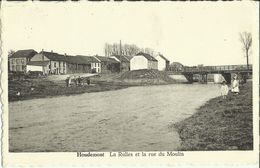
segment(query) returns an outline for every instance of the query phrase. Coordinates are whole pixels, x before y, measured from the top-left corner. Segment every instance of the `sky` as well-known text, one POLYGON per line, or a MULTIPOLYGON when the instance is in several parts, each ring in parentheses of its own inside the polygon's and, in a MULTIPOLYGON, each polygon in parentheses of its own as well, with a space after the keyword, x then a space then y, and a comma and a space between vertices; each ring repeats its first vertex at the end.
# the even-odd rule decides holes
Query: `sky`
MULTIPOLYGON (((3 4, 1 12, 2 22, 2 38, 4 51, 5 55, 9 50, 34 49, 39 52, 43 49, 46 51, 51 51, 71 55, 104 55, 104 45, 106 42, 111 43, 119 43, 119 39, 124 44, 135 44, 140 47, 149 47, 162 54, 172 62, 179 62, 185 65, 196 65, 200 64, 209 65, 221 65, 246 64, 246 58, 244 57, 239 39, 239 33, 245 31, 251 32, 253 36, 253 47, 258 46, 254 38, 258 38, 257 31, 258 24, 256 19, 258 15, 257 11, 258 7, 256 2, 201 2, 187 3, 181 2, 175 3, 171 2, 159 3, 133 3, 129 2, 121 3, 113 3, 103 2, 99 3, 87 2, 68 2, 64 3, 38 2, 32 2, 14 3, 8 2, 3 4)), ((250 61, 252 64, 252 58, 257 53, 252 50, 250 61)))

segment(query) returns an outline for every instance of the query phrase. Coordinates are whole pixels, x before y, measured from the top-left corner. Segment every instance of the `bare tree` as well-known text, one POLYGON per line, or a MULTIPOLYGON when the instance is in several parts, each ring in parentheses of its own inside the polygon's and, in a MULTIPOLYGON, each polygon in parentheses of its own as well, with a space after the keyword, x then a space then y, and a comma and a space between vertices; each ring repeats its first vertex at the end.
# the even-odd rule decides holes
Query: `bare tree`
POLYGON ((110 43, 105 43, 104 48, 104 52, 107 57, 108 57, 115 54, 116 55, 127 55, 132 56, 138 53, 139 52, 144 52, 149 54, 152 55, 154 54, 154 50, 150 48, 140 48, 134 44, 125 44, 121 45, 121 54, 120 51, 120 44, 118 43, 108 44, 110 43))
POLYGON ((250 50, 252 46, 252 36, 250 32, 244 32, 239 34, 240 36, 240 40, 242 44, 242 48, 244 53, 247 60, 247 69, 249 69, 249 58, 250 50))

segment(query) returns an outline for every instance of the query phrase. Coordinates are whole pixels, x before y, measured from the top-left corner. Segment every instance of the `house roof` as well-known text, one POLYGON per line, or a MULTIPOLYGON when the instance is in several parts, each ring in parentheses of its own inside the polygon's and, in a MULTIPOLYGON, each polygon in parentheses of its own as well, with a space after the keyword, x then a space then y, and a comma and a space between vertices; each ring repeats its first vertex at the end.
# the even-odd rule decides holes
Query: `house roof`
POLYGON ((95 56, 96 58, 102 62, 107 62, 114 63, 118 63, 118 61, 117 61, 113 58, 106 57, 102 56, 95 56))
POLYGON ((99 62, 95 57, 89 56, 78 55, 76 56, 66 56, 66 61, 70 63, 83 64, 99 63, 99 62))
POLYGON ((129 61, 134 57, 132 56, 126 56, 127 55, 123 56, 126 57, 129 61))
POLYGON ((32 49, 27 49, 29 50, 19 50, 15 52, 15 53, 10 56, 10 58, 23 58, 21 57, 31 58, 36 54, 38 53, 36 51, 32 49))
POLYGON ((170 61, 168 59, 161 54, 157 55, 159 56, 166 61, 170 61))
POLYGON ((130 61, 126 56, 122 55, 123 56, 117 55, 110 55, 116 57, 119 61, 124 62, 130 62, 130 61))
POLYGON ((47 66, 49 63, 49 61, 31 61, 26 64, 28 65, 41 66, 47 66))
POLYGON ((49 59, 53 61, 65 61, 65 56, 63 55, 57 54, 59 53, 51 52, 41 51, 40 53, 47 57, 49 59))
POLYGON ((156 61, 157 63, 157 60, 153 57, 150 55, 146 53, 141 52, 135 55, 137 56, 141 56, 139 55, 143 56, 148 60, 152 61, 156 61))

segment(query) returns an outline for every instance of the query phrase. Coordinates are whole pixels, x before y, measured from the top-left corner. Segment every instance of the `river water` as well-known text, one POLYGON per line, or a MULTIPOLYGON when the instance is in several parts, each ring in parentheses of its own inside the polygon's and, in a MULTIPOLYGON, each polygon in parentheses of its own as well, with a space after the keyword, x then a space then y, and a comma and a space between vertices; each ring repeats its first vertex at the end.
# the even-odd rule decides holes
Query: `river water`
POLYGON ((163 151, 177 150, 180 145, 179 135, 171 125, 190 116, 202 105, 208 100, 219 95, 219 89, 217 85, 211 84, 206 85, 194 84, 177 84, 175 85, 166 85, 154 86, 134 87, 113 91, 100 92, 77 95, 29 100, 13 102, 9 103, 9 147, 10 151, 19 152, 40 152, 49 151, 53 152, 96 151, 163 151))

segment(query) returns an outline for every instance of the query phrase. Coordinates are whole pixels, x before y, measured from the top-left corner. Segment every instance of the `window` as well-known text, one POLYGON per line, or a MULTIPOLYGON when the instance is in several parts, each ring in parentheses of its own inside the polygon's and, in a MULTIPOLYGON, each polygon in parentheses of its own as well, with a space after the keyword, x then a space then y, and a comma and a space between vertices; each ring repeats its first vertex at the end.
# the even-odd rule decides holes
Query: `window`
POLYGON ((10 66, 12 67, 11 71, 16 71, 16 70, 14 65, 10 66))
POLYGON ((54 67, 56 67, 56 63, 54 63, 54 67))
POLYGON ((22 63, 21 62, 21 59, 17 59, 16 62, 18 64, 22 63))
POLYGON ((22 71, 21 68, 21 66, 20 65, 16 65, 16 71, 22 71))
POLYGON ((24 64, 25 63, 24 59, 21 59, 21 63, 24 64))
POLYGON ((26 66, 24 65, 22 65, 22 71, 25 71, 26 69, 25 70, 26 66))

